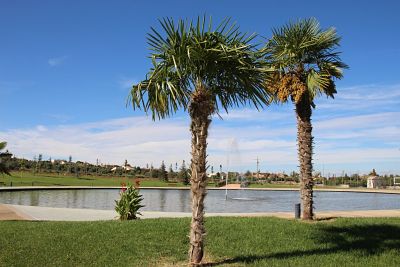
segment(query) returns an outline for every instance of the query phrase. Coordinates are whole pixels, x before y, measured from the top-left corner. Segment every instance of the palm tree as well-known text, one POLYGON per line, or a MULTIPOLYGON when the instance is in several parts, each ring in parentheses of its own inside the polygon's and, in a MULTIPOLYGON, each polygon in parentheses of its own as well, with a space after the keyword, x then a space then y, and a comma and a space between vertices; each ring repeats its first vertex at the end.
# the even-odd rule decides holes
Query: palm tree
POLYGON ((267 86, 279 102, 286 102, 290 99, 295 105, 297 124, 298 155, 300 164, 302 212, 302 219, 313 220, 313 190, 312 165, 313 143, 311 118, 312 110, 315 106, 314 98, 322 94, 333 98, 336 91, 334 79, 342 79, 342 70, 348 66, 342 62, 336 49, 341 39, 336 33, 336 29, 332 28, 322 31, 317 19, 311 18, 288 24, 278 29, 273 29, 273 35, 266 46, 267 57, 272 67, 272 75, 268 75, 267 86))
POLYGON ((152 28, 147 38, 151 53, 152 67, 148 73, 146 79, 133 86, 129 100, 134 108, 141 108, 145 111, 151 111, 153 119, 160 119, 170 116, 180 108, 188 111, 191 121, 190 127, 191 135, 191 174, 192 218, 191 222, 189 258, 191 264, 195 265, 201 262, 204 251, 204 200, 206 193, 207 178, 206 173, 207 165, 206 156, 208 129, 211 122, 212 115, 218 113, 222 109, 226 111, 231 107, 247 104, 253 104, 258 108, 269 99, 263 88, 264 70, 264 64, 261 59, 261 55, 250 42, 254 39, 255 35, 249 35, 241 33, 235 24, 226 19, 214 30, 210 20, 207 24, 204 16, 195 22, 179 20, 177 24, 171 18, 163 19, 160 23, 164 31, 164 35, 152 28))
MULTIPOLYGON (((3 153, 0 153, 0 174, 5 174, 10 175, 8 168, 4 162, 2 161, 2 157, 3 153)), ((0 142, 0 151, 4 149, 6 147, 7 143, 8 142, 0 142)))

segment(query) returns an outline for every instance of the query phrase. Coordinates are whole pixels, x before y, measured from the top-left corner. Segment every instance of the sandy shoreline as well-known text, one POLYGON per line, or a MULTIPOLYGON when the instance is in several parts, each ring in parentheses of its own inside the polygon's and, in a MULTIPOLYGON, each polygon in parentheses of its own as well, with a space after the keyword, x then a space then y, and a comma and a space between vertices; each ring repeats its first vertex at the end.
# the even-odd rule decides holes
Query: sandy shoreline
MULTIPOLYGON (((29 206, 4 204, 0 204, 0 220, 19 220, 42 221, 88 221, 111 220, 115 220, 117 217, 117 213, 112 210, 78 209, 29 206)), ((318 219, 344 217, 364 217, 400 217, 400 210, 356 210, 354 211, 326 211, 316 212, 316 218, 318 219)), ((224 216, 228 217, 232 216, 237 217, 275 217, 289 219, 294 219, 294 212, 258 212, 256 213, 206 213, 206 217, 224 216)), ((143 211, 141 218, 143 219, 160 218, 172 218, 191 217, 191 212, 165 212, 143 211)))

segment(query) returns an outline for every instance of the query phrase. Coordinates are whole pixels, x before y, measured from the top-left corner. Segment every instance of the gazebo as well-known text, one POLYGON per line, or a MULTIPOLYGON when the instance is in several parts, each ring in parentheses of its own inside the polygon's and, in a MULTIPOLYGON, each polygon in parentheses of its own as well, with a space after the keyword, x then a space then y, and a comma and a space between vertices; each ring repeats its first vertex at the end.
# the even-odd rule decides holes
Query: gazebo
POLYGON ((367 188, 372 188, 370 189, 378 188, 382 187, 383 183, 382 179, 378 176, 377 176, 372 175, 367 178, 367 188))

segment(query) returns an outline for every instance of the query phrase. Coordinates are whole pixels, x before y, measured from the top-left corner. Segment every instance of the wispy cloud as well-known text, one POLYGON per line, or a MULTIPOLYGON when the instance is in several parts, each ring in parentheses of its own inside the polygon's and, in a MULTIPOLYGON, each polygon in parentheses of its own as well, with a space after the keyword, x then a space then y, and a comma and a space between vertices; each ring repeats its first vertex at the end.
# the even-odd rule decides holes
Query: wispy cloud
MULTIPOLYGON (((0 133, 0 140, 7 140, 11 151, 17 155, 31 158, 39 153, 49 157, 67 158, 70 154, 75 159, 95 162, 97 157, 104 163, 113 163, 120 164, 126 159, 132 164, 142 166, 152 163, 157 167, 163 159, 168 164, 190 159, 190 142, 189 121, 187 116, 178 116, 172 119, 153 122, 148 116, 136 116, 78 124, 67 124, 55 126, 41 125, 27 129, 11 129, 0 133)), ((372 96, 376 90, 369 86, 365 93, 366 97, 362 102, 375 108, 362 109, 334 110, 317 107, 313 116, 313 130, 315 145, 314 153, 315 170, 323 168, 327 172, 340 172, 344 169, 349 170, 358 170, 365 173, 375 168, 381 173, 392 171, 400 173, 400 113, 399 106, 382 97, 376 99, 372 96), (375 101, 385 102, 385 108, 375 105, 375 101)), ((297 170, 296 122, 292 105, 279 107, 272 107, 262 111, 251 109, 233 110, 228 114, 222 113, 223 121, 215 116, 210 128, 208 142, 208 163, 216 169, 221 164, 226 168, 239 171, 254 170, 256 157, 261 158, 261 170, 268 171, 297 170)), ((356 106, 362 101, 355 96, 366 87, 355 87, 344 91, 349 95, 333 100, 340 105, 351 103, 356 106)), ((387 91, 393 98, 397 93, 398 87, 392 86, 387 91)))
MULTIPOLYGON (((220 117, 227 122, 234 121, 232 122, 239 121, 243 123, 247 122, 254 123, 254 121, 274 122, 274 123, 279 122, 279 123, 284 122, 288 120, 294 119, 294 115, 292 110, 289 110, 289 112, 279 112, 266 109, 265 110, 261 110, 246 108, 241 109, 234 109, 228 113, 221 112, 220 117)), ((215 119, 219 119, 219 116, 215 115, 215 119)))
POLYGON ((359 112, 357 113, 367 112, 371 113, 371 111, 386 109, 396 105, 400 106, 400 84, 390 85, 380 85, 372 84, 370 85, 353 86, 351 87, 339 88, 334 100, 332 99, 321 98, 317 100, 317 109, 329 110, 339 112, 348 111, 359 112))
POLYGON ((119 78, 117 82, 119 87, 124 90, 130 89, 133 85, 138 83, 138 81, 137 80, 133 78, 130 78, 123 76, 119 78))
POLYGON ((370 85, 356 86, 345 88, 343 88, 342 93, 337 95, 340 99, 353 100, 365 101, 372 100, 374 101, 379 100, 389 100, 395 97, 400 96, 400 85, 378 85, 372 84, 370 85))
POLYGON ((58 66, 62 64, 67 60, 68 56, 59 56, 61 57, 57 57, 49 58, 48 60, 48 64, 52 67, 58 66))
POLYGON ((32 86, 35 84, 33 81, 0 81, 0 95, 4 95, 11 94, 32 86))
MULTIPOLYGON (((133 164, 142 166, 152 162, 156 167, 164 159, 168 164, 190 159, 190 133, 188 127, 188 118, 182 117, 154 122, 146 116, 115 119, 96 122, 79 124, 63 125, 53 127, 40 125, 30 129, 15 129, 0 133, 0 140, 8 140, 10 150, 18 155, 30 158, 39 153, 51 157, 67 158, 70 154, 76 159, 94 162, 98 158, 105 163, 115 163, 120 164, 126 159, 133 164)), ((247 169, 254 169, 256 156, 262 159, 261 170, 296 170, 297 164, 296 129, 294 124, 283 128, 272 130, 268 127, 255 127, 251 125, 244 126, 239 124, 226 126, 225 121, 215 121, 210 129, 208 164, 216 167, 221 164, 234 170, 243 171, 247 169)), ((380 130, 380 126, 375 128, 358 124, 346 126, 349 135, 352 131, 361 131, 359 135, 343 137, 341 141, 337 142, 337 136, 329 136, 329 134, 340 134, 343 129, 332 127, 322 128, 326 122, 316 121, 316 127, 320 124, 322 129, 315 132, 316 143, 315 158, 317 163, 324 162, 327 171, 330 164, 347 164, 352 163, 356 168, 368 171, 373 164, 385 161, 394 162, 399 158, 398 152, 392 144, 400 144, 398 127, 390 128, 386 131, 380 130), (361 139, 366 140, 368 136, 364 129, 372 130, 375 141, 371 144, 357 144, 361 139), (383 145, 387 136, 387 131, 391 137, 391 145, 383 145)), ((343 118, 343 121, 354 120, 360 118, 343 118)), ((340 128, 340 120, 336 119, 337 124, 340 128)))
POLYGON ((148 117, 135 117, 71 125, 62 125, 53 127, 40 125, 30 129, 15 129, 0 133, 0 139, 9 141, 9 147, 15 154, 29 158, 36 154, 40 153, 44 155, 53 157, 66 158, 70 155, 77 159, 93 162, 98 158, 103 162, 116 163, 123 162, 125 158, 135 164, 142 165, 152 162, 157 163, 162 160, 173 161, 183 158, 176 155, 188 155, 190 137, 186 125, 181 124, 180 120, 172 121, 152 122, 148 117), (186 145, 182 145, 183 141, 186 145))
POLYGON ((314 124, 314 127, 320 130, 326 130, 330 129, 345 130, 350 127, 353 128, 357 127, 368 128, 372 129, 378 127, 380 127, 394 123, 396 124, 396 120, 400 117, 400 111, 398 112, 385 112, 372 114, 362 115, 345 116, 337 118, 327 119, 323 121, 319 121, 314 124))
POLYGON ((69 121, 72 117, 72 116, 64 114, 54 113, 50 114, 47 114, 48 117, 55 120, 59 123, 65 123, 69 121))

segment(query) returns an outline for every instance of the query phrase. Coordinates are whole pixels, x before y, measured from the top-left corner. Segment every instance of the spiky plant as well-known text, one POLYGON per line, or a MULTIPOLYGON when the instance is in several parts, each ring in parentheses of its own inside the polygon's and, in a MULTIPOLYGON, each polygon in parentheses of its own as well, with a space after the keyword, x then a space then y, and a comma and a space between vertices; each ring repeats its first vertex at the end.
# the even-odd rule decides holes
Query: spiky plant
POLYGON ((297 126, 298 155, 300 164, 301 184, 302 218, 308 220, 313 220, 313 192, 312 163, 313 145, 312 126, 311 122, 312 108, 315 108, 314 100, 317 96, 324 95, 333 98, 336 93, 335 79, 342 79, 342 69, 348 68, 340 59, 340 52, 336 51, 341 39, 333 27, 323 31, 316 19, 312 18, 298 21, 273 30, 273 35, 266 46, 267 57, 272 67, 272 74, 267 81, 267 89, 274 94, 277 100, 283 102, 292 101, 295 106, 297 126))
POLYGON ((263 88, 264 66, 259 53, 251 43, 255 35, 248 35, 240 32, 238 26, 226 19, 214 29, 210 20, 207 24, 205 17, 199 17, 196 22, 180 20, 176 23, 171 19, 167 18, 160 21, 163 31, 159 32, 152 27, 147 39, 151 52, 152 67, 148 73, 146 79, 133 86, 130 95, 130 101, 134 108, 141 108, 152 113, 153 118, 161 119, 171 115, 181 108, 188 112, 191 120, 190 129, 192 135, 191 146, 191 176, 192 216, 190 234, 190 247, 189 252, 190 264, 196 265, 201 262, 204 252, 204 200, 206 193, 207 177, 206 172, 207 142, 208 130, 213 114, 218 113, 221 109, 227 111, 232 107, 250 103, 258 107, 263 103, 268 102, 267 96, 263 88))
POLYGON ((120 194, 120 199, 115 201, 115 210, 119 215, 120 220, 130 220, 139 219, 138 215, 143 215, 139 211, 140 208, 145 207, 140 203, 143 201, 143 197, 139 194, 139 189, 130 184, 126 185, 128 186, 123 185, 120 194))

